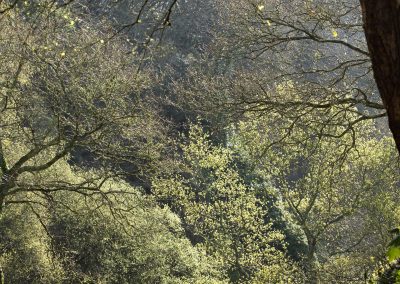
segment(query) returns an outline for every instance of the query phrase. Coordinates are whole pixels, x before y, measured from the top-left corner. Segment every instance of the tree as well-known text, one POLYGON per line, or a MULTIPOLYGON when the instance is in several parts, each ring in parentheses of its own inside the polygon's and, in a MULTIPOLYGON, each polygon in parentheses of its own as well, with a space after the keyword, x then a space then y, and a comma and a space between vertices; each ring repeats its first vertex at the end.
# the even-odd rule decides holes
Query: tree
MULTIPOLYGON (((324 99, 318 103, 314 102, 314 109, 327 108, 334 105, 340 105, 344 108, 356 106, 361 117, 373 119, 378 117, 372 113, 386 116, 382 110, 386 110, 390 128, 397 146, 400 151, 399 102, 397 91, 399 67, 397 63, 398 59, 398 31, 397 27, 399 6, 397 1, 348 0, 336 1, 243 1, 230 1, 224 17, 229 24, 224 32, 228 34, 224 41, 228 44, 227 51, 236 54, 237 58, 246 57, 261 62, 267 55, 269 60, 263 63, 272 71, 271 81, 277 81, 288 78, 303 83, 312 83, 315 88, 313 100, 319 101, 319 92, 327 87, 335 92, 329 97, 320 96, 324 99), (372 77, 372 68, 377 87, 372 77), (382 104, 376 99, 380 96, 382 104)), ((269 104, 267 99, 250 102, 254 104, 269 104)), ((304 99, 305 107, 308 102, 304 99)))
POLYGON ((234 129, 229 142, 235 146, 244 159, 252 161, 256 171, 271 179, 291 219, 300 226, 307 241, 307 251, 303 263, 310 283, 317 283, 322 280, 337 283, 347 283, 351 280, 363 281, 370 277, 377 260, 385 258, 386 245, 391 238, 387 231, 399 221, 397 216, 392 213, 398 211, 398 165, 392 158, 395 152, 395 147, 388 138, 382 139, 371 138, 373 126, 369 123, 359 124, 356 132, 364 134, 355 140, 355 151, 350 151, 344 160, 340 153, 347 143, 341 140, 353 138, 332 139, 313 137, 307 139, 310 132, 305 128, 293 130, 292 136, 280 144, 273 144, 274 132, 271 128, 275 118, 270 118, 273 122, 251 116, 245 121, 241 122, 234 129), (266 148, 265 145, 274 145, 266 148))
POLYGON ((284 242, 282 233, 272 228, 272 220, 266 222, 268 213, 267 205, 262 202, 256 195, 254 188, 245 185, 234 165, 233 154, 229 149, 211 145, 208 138, 198 125, 192 125, 187 144, 181 145, 183 153, 183 172, 175 176, 162 178, 154 180, 153 187, 159 199, 170 205, 182 218, 184 227, 198 247, 203 247, 207 254, 221 262, 223 269, 234 283, 246 281, 252 283, 284 281, 290 283, 297 283, 302 275, 295 268, 290 268, 291 262, 285 258, 285 254, 279 248, 284 242))
POLYGON ((399 87, 400 83, 398 76, 400 73, 400 66, 399 62, 400 54, 398 49, 399 45, 400 32, 398 28, 399 18, 399 2, 394 0, 388 1, 376 1, 360 0, 363 15, 364 29, 367 42, 373 67, 375 80, 378 86, 379 92, 388 114, 389 126, 397 146, 398 151, 400 152, 400 100, 399 87))
POLYGON ((112 178, 133 178, 137 180, 155 169, 154 163, 159 157, 160 145, 163 135, 157 124, 157 115, 147 104, 144 93, 151 80, 148 72, 138 72, 139 57, 132 53, 131 46, 116 39, 112 42, 105 40, 111 35, 95 29, 93 22, 84 20, 65 9, 49 9, 44 2, 38 4, 36 17, 27 17, 35 11, 12 9, 1 15, 0 55, 0 116, 0 210, 5 214, 17 204, 34 204, 45 202, 56 191, 74 192, 87 196, 106 196, 130 193, 102 188, 112 178), (71 172, 61 173, 60 166, 67 162, 75 165, 71 172), (77 163, 78 153, 87 157, 77 163))
POLYGON ((15 195, 20 192, 35 192, 44 194, 59 190, 87 191, 100 189, 102 183, 112 176, 138 176, 147 169, 151 171, 153 161, 157 159, 162 133, 156 126, 157 117, 148 105, 143 93, 151 82, 149 75, 136 70, 137 56, 129 52, 129 47, 116 41, 107 43, 103 40, 107 35, 93 31, 93 25, 82 23, 75 23, 72 16, 61 14, 47 14, 42 17, 50 17, 53 21, 50 26, 46 21, 43 26, 37 23, 40 33, 31 34, 29 30, 30 24, 24 21, 19 13, 11 13, 2 21, 1 44, 2 54, 0 71, 1 90, 0 161, 1 168, 0 197, 1 208, 10 203, 15 195), (72 160, 76 151, 86 153, 90 157, 80 166, 97 168, 97 173, 82 174, 82 179, 69 182, 55 178, 46 180, 40 178, 42 172, 51 171, 61 160, 72 160), (157 141, 152 138, 152 134, 158 135, 157 141), (99 40, 97 44, 92 44, 94 39, 99 40))
POLYGON ((220 4, 217 10, 222 11, 220 32, 215 30, 215 40, 210 48, 212 52, 208 58, 215 59, 210 63, 198 64, 192 68, 192 74, 180 84, 179 90, 185 98, 184 102, 194 104, 196 109, 213 114, 222 113, 231 121, 237 121, 243 114, 256 112, 262 115, 274 115, 293 119, 293 125, 286 126, 288 137, 292 128, 313 124, 315 135, 334 138, 340 138, 345 135, 353 135, 355 124, 367 120, 375 120, 380 123, 379 119, 386 116, 385 107, 381 104, 372 75, 369 56, 363 36, 361 17, 358 1, 244 1, 238 0, 220 4), (288 84, 293 85, 293 96, 280 96, 279 87, 288 84), (313 121, 305 121, 304 116, 312 112, 321 119, 313 121), (343 131, 337 132, 334 127, 340 127, 343 131))
MULTIPOLYGON (((5 283, 160 283, 218 283, 219 272, 217 264, 193 247, 185 236, 179 218, 167 209, 158 207, 153 198, 142 194, 140 188, 134 188, 121 181, 108 181, 104 186, 114 191, 129 192, 130 194, 108 196, 108 199, 101 196, 88 197, 74 192, 56 192, 46 200, 31 196, 31 202, 16 204, 4 212, 0 222, 1 235, 0 258, 5 274, 5 283)), ((70 166, 65 162, 60 168, 59 175, 71 172, 70 166)))
MULTIPOLYGON (((190 242, 185 236, 179 218, 166 208, 160 208, 152 197, 142 195, 139 189, 129 188, 132 194, 116 197, 110 197, 108 201, 112 206, 106 204, 102 198, 83 199, 79 194, 69 194, 61 193, 57 194, 48 207, 48 212, 42 219, 46 224, 52 240, 52 247, 68 276, 68 281, 76 283, 88 282, 103 283, 205 283, 210 280, 216 283, 223 283, 218 281, 219 273, 217 264, 193 247, 190 242)), ((121 190, 130 186, 124 183, 109 182, 107 186, 121 190)))

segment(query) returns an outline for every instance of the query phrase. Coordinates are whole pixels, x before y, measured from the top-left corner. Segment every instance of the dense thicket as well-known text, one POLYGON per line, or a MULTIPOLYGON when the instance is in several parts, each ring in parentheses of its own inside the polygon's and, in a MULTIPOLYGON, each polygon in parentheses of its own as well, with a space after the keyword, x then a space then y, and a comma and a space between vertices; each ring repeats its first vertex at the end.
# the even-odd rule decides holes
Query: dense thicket
POLYGON ((381 103, 371 72, 371 64, 361 25, 362 21, 359 4, 356 0, 327 1, 262 1, 242 0, 222 1, 148 0, 86 1, 14 1, 0 1, 0 283, 379 283, 393 283, 398 280, 399 238, 400 209, 399 168, 395 144, 387 133, 385 106, 381 103))

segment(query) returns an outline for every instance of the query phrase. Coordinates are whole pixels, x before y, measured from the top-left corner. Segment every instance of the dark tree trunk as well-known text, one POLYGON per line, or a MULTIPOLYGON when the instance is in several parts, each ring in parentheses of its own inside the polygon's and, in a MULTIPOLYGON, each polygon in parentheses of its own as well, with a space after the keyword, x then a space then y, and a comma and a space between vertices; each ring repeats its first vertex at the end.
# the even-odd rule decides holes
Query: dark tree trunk
POLYGON ((389 126, 395 140, 398 151, 400 152, 400 16, 400 0, 360 0, 363 14, 364 29, 372 63, 375 79, 382 99, 388 114, 389 126))

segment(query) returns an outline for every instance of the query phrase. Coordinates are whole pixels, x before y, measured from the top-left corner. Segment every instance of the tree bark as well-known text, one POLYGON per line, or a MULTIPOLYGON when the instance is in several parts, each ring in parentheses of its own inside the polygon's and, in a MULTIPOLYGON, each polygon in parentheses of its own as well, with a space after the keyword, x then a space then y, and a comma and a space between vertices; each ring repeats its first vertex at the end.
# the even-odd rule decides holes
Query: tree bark
POLYGON ((363 16, 364 29, 372 64, 375 80, 388 115, 389 126, 396 143, 397 149, 400 154, 400 8, 400 0, 360 0, 363 16))
POLYGON ((0 284, 5 284, 5 280, 4 273, 1 265, 0 268, 0 284))
POLYGON ((318 260, 316 254, 316 239, 313 237, 307 237, 308 247, 307 257, 306 262, 306 266, 308 282, 310 284, 317 284, 319 283, 318 270, 318 260))

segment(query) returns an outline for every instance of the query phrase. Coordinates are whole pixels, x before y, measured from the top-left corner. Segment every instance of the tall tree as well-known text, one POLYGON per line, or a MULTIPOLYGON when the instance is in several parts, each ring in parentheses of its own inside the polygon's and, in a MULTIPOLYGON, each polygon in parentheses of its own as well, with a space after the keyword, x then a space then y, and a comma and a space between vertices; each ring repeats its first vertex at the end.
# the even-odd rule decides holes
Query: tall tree
POLYGON ((396 0, 377 1, 371 0, 360 0, 363 14, 364 28, 374 72, 375 80, 378 86, 380 95, 387 111, 389 126, 397 146, 398 151, 400 151, 400 53, 400 2, 396 0))
POLYGON ((193 125, 190 130, 187 144, 181 146, 183 154, 183 163, 182 167, 185 171, 173 176, 154 180, 154 190, 161 200, 168 203, 178 212, 182 219, 184 228, 198 246, 204 248, 207 254, 218 260, 232 283, 275 283, 279 282, 292 283, 301 283, 301 276, 294 263, 287 259, 285 253, 276 247, 285 246, 284 236, 281 232, 274 229, 272 221, 266 222, 270 214, 265 203, 257 197, 255 188, 246 185, 234 164, 233 153, 230 149, 211 145, 208 135, 204 134, 199 126, 193 125))
POLYGON ((356 131, 365 134, 355 140, 357 151, 350 151, 345 160, 341 159, 341 149, 346 143, 340 140, 347 139, 352 140, 351 136, 340 139, 305 139, 310 133, 305 129, 295 129, 292 136, 285 140, 284 145, 273 145, 266 153, 264 144, 271 145, 274 134, 266 120, 249 117, 248 122, 241 122, 234 130, 229 141, 245 159, 253 163, 255 170, 272 181, 289 217, 301 228, 307 242, 305 257, 302 261, 308 276, 308 283, 318 283, 323 280, 327 283, 348 283, 349 279, 362 281, 371 273, 376 260, 383 258, 390 235, 386 232, 400 220, 392 213, 399 208, 397 177, 398 165, 392 158, 396 151, 392 138, 380 139, 372 138, 372 123, 360 123, 356 131))
POLYGON ((130 48, 119 43, 103 41, 107 34, 94 32, 94 27, 88 23, 82 23, 70 14, 60 14, 56 12, 37 17, 42 18, 44 25, 34 24, 41 32, 30 33, 31 24, 24 21, 20 13, 10 13, 2 22, 0 47, 2 51, 0 73, 0 113, 2 120, 0 126, 0 209, 12 201, 16 194, 23 192, 36 192, 47 193, 58 190, 70 190, 79 191, 84 188, 97 188, 111 173, 119 175, 130 164, 129 172, 143 171, 140 165, 150 165, 149 159, 155 152, 146 146, 152 144, 148 129, 152 128, 151 112, 142 98, 147 84, 151 82, 149 77, 135 71, 135 54, 122 54, 130 48), (86 180, 69 182, 57 179, 40 179, 41 174, 57 166, 58 162, 70 159, 77 150, 83 151, 91 155, 92 166, 105 169, 100 175, 86 175, 86 180), (44 21, 46 17, 50 19, 51 25, 44 21), (98 40, 97 44, 91 44, 94 40, 98 40))
MULTIPOLYGON (((223 12, 220 20, 222 28, 216 32, 210 57, 215 59, 212 66, 208 57, 202 69, 199 63, 192 67, 187 80, 183 85, 184 102, 194 104, 197 110, 204 110, 212 115, 224 113, 230 118, 237 119, 245 113, 257 112, 261 116, 273 115, 292 119, 292 124, 287 126, 285 136, 276 139, 288 137, 292 129, 313 124, 313 134, 322 137, 341 138, 347 135, 356 136, 355 125, 366 120, 377 120, 386 116, 386 111, 380 100, 372 74, 371 63, 363 32, 359 2, 354 0, 329 1, 325 0, 311 1, 285 1, 281 0, 261 1, 234 0, 227 3, 219 3, 218 10, 223 12), (281 96, 279 87, 283 85, 292 85, 292 94, 288 96, 281 96), (311 121, 304 118, 307 113, 314 113, 320 119, 311 121), (213 74, 210 70, 217 70, 213 74), (335 131, 339 127, 341 131, 335 131)), ((349 148, 354 146, 353 140, 349 140, 349 148)))

